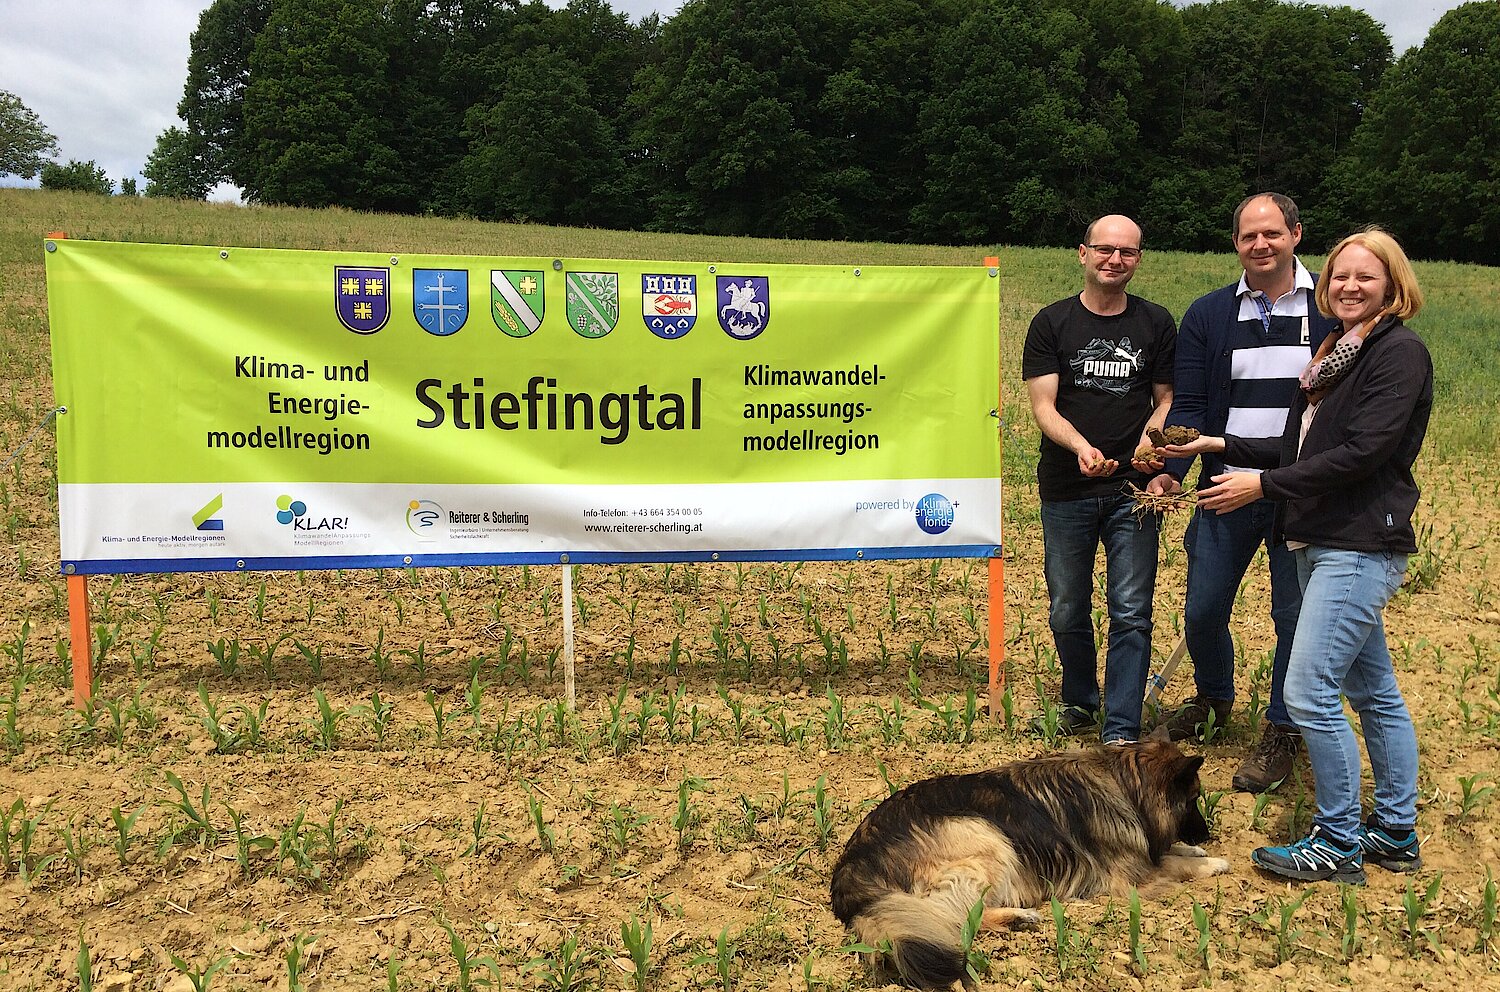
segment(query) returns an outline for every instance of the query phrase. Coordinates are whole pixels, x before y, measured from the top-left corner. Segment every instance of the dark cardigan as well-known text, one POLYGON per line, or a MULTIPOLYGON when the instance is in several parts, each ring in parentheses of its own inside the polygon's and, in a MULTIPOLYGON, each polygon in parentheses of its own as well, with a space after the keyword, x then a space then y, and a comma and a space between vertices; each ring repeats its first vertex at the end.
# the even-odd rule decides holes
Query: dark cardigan
POLYGON ((1427 349, 1419 337, 1392 316, 1381 322, 1367 337, 1350 372, 1323 397, 1299 454, 1298 442, 1306 398, 1301 392, 1294 401, 1283 437, 1255 439, 1226 437, 1225 457, 1237 464, 1274 466, 1261 474, 1264 495, 1279 502, 1275 538, 1348 550, 1413 554, 1417 551, 1411 519, 1420 494, 1411 471, 1426 433, 1433 399, 1433 365, 1427 349))
MULTIPOLYGON (((1190 305, 1182 319, 1177 338, 1173 402, 1166 420, 1167 424, 1196 428, 1203 434, 1220 437, 1224 434, 1230 410, 1233 348, 1230 343, 1239 323, 1238 312, 1240 303, 1237 281, 1205 295, 1190 305)), ((1319 313, 1308 299, 1309 359, 1327 334, 1339 328, 1338 322, 1319 313)), ((1224 470, 1224 458, 1216 454, 1203 455, 1199 486, 1206 488, 1210 477, 1224 470)), ((1193 459, 1170 459, 1164 469, 1180 480, 1186 479, 1193 459)), ((1315 286, 1319 278, 1319 273, 1311 273, 1315 286)))

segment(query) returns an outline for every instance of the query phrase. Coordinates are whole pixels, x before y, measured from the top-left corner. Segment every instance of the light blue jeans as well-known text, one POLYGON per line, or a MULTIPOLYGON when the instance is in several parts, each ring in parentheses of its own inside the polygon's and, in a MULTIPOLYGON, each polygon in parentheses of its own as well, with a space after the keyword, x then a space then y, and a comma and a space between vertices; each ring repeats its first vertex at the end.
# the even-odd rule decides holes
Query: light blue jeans
POLYGON ((1407 565, 1407 555, 1363 552, 1311 546, 1294 552, 1303 599, 1284 689, 1287 712, 1301 730, 1316 781, 1316 823, 1340 843, 1354 843, 1360 818, 1360 757, 1357 739, 1343 713, 1342 694, 1359 716, 1375 783, 1373 815, 1384 828, 1399 832, 1416 826, 1418 750, 1412 721, 1395 677, 1382 622, 1382 610, 1399 587, 1407 565))
POLYGON ((1097 712, 1101 705, 1092 615, 1096 551, 1102 543, 1106 559, 1106 602, 1109 619, 1101 741, 1138 740, 1140 733, 1144 688, 1151 656, 1152 598, 1157 568, 1160 519, 1157 514, 1136 515, 1134 501, 1120 493, 1074 500, 1041 502, 1044 549, 1044 570, 1050 597, 1049 621, 1062 670, 1062 704, 1097 712))

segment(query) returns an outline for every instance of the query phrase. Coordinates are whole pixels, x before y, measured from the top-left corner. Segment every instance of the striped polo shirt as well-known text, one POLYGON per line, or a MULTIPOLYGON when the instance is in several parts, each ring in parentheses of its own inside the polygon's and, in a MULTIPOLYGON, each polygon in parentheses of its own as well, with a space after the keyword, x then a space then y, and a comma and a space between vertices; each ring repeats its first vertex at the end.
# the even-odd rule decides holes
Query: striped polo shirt
MULTIPOLYGON (((1225 433, 1245 438, 1281 437, 1297 390, 1299 376, 1310 360, 1309 317, 1315 313, 1313 277, 1298 259, 1294 259, 1294 284, 1292 290, 1272 302, 1263 292, 1250 289, 1242 273, 1237 289, 1238 311, 1236 326, 1230 338, 1231 358, 1230 405, 1225 433)), ((1261 470, 1226 464, 1226 471, 1236 472, 1261 470)))

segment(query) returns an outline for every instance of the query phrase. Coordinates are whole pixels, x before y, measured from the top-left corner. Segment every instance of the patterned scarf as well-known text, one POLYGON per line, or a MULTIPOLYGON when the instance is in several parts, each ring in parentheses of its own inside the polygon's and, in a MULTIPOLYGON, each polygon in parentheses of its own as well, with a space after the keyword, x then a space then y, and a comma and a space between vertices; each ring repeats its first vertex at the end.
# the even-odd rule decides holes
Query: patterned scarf
POLYGON ((1310 405, 1316 405, 1330 389, 1346 376, 1352 367, 1367 336, 1385 315, 1383 310, 1367 322, 1356 326, 1335 341, 1335 335, 1330 333, 1315 356, 1299 377, 1301 387, 1306 395, 1310 405))

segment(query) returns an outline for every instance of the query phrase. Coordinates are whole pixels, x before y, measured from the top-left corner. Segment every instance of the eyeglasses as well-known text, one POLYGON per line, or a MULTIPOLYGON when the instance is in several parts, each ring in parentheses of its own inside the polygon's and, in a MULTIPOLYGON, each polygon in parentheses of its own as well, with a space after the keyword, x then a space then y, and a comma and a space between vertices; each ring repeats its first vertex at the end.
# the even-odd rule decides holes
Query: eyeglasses
POLYGON ((1142 253, 1140 248, 1120 246, 1105 244, 1090 244, 1085 246, 1101 258, 1107 259, 1118 252, 1123 260, 1128 261, 1138 259, 1142 253))

